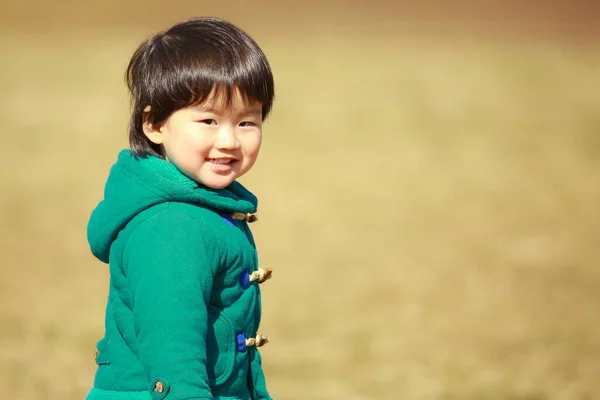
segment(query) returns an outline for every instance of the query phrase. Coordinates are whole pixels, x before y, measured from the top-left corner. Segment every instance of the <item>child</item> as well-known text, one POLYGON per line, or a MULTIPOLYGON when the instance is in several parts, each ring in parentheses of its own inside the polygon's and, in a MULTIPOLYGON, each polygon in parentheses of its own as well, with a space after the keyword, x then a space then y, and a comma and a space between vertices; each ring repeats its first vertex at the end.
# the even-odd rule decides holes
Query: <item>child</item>
POLYGON ((98 366, 93 387, 86 400, 123 400, 272 399, 267 392, 258 348, 269 340, 257 332, 261 316, 261 299, 258 285, 270 277, 271 270, 259 268, 255 244, 247 224, 256 220, 257 198, 235 180, 250 170, 255 162, 261 145, 262 123, 271 110, 274 96, 273 76, 267 59, 256 43, 236 26, 217 18, 197 18, 182 22, 142 43, 133 56, 127 70, 127 81, 133 105, 129 131, 130 149, 121 151, 108 176, 103 199, 93 212, 88 225, 88 239, 93 255, 110 266, 110 281, 104 338, 97 343, 95 359, 98 366))

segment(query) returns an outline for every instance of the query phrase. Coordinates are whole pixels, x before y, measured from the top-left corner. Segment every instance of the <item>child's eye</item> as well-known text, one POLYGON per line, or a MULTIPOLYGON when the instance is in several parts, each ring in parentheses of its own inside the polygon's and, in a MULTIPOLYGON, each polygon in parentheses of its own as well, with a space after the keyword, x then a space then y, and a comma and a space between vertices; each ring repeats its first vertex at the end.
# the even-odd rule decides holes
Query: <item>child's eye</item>
POLYGON ((240 125, 242 127, 249 127, 256 126, 256 124, 250 121, 243 121, 245 122, 241 122, 240 125))
POLYGON ((203 119, 205 120, 201 120, 198 122, 209 125, 213 125, 217 123, 216 122, 214 119, 203 119))

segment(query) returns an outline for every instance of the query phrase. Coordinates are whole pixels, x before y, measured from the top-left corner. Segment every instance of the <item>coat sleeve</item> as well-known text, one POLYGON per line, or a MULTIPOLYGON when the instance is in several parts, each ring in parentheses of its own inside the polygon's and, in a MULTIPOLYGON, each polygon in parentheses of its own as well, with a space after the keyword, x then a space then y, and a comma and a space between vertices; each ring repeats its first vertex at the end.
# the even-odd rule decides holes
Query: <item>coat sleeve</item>
POLYGON ((204 236, 187 214, 173 211, 173 206, 167 206, 156 213, 135 228, 129 237, 124 254, 124 263, 129 287, 140 361, 148 379, 148 388, 153 400, 187 400, 212 399, 206 368, 207 307, 218 262, 218 250, 206 245, 204 236))

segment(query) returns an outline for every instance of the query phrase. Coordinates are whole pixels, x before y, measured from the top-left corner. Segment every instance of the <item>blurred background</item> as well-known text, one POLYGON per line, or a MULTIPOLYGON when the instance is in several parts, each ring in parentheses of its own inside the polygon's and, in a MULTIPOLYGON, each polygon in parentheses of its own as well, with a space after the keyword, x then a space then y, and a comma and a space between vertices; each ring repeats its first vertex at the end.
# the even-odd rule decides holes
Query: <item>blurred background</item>
POLYGON ((262 351, 270 392, 279 400, 330 399, 506 399, 511 400, 600 399, 600 5, 594 1, 395 1, 374 0, 285 2, 272 0, 207 2, 195 0, 79 2, 60 0, 2 2, 0 16, 0 114, 3 155, 0 159, 0 244, 2 275, 0 282, 0 387, 12 400, 83 399, 93 380, 95 342, 102 336, 108 269, 90 255, 85 235, 88 216, 101 197, 108 169, 126 143, 128 100, 122 76, 132 52, 145 37, 190 16, 212 15, 227 18, 252 34, 268 56, 276 76, 277 96, 274 110, 264 129, 264 145, 256 168, 241 181, 260 197, 260 222, 253 226, 262 264, 274 267, 274 278, 263 285, 263 331, 272 341, 262 351))

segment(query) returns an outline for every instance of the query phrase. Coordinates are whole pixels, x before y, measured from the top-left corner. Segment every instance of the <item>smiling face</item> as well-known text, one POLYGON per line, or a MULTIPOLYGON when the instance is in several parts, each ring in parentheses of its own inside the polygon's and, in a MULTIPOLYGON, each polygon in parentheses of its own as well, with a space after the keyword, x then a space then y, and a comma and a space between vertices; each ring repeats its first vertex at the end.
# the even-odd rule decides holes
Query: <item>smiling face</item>
POLYGON ((230 105, 226 103, 222 97, 214 94, 201 104, 184 108, 174 112, 159 127, 144 123, 144 133, 152 143, 161 145, 165 159, 177 166, 188 177, 213 189, 221 189, 226 187, 251 169, 257 159, 262 139, 262 105, 257 102, 247 104, 237 89, 232 94, 230 105))

